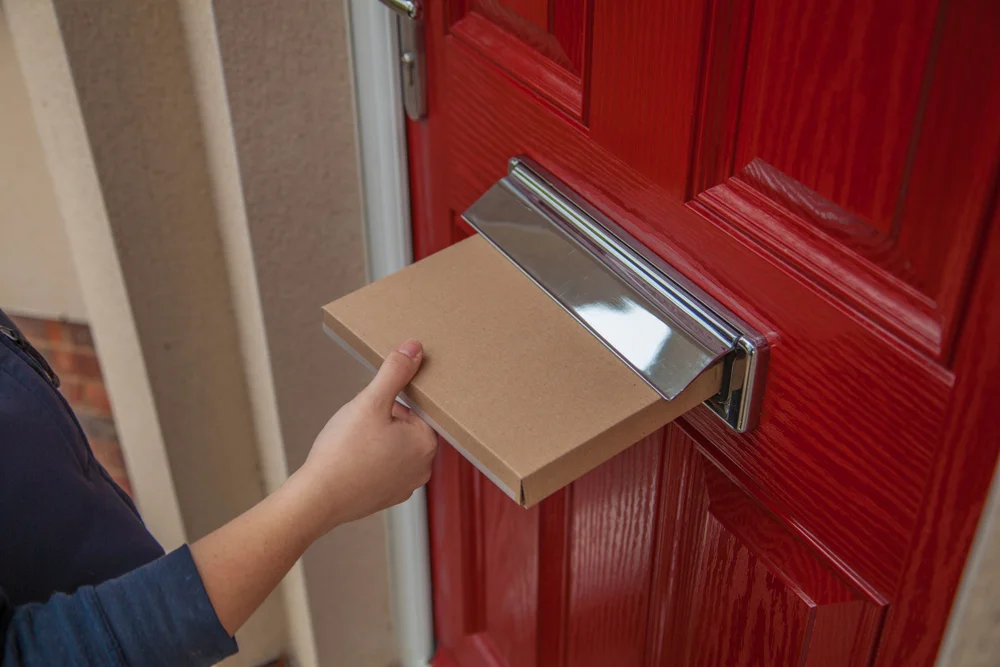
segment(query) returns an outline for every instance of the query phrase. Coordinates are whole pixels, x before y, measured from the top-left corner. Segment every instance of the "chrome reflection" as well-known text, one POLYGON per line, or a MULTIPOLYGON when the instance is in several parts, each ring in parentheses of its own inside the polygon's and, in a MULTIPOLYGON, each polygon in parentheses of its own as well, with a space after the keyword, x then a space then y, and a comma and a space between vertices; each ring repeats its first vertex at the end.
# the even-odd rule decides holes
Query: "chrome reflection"
POLYGON ((502 181, 481 197, 465 214, 466 220, 619 357, 668 400, 673 399, 703 371, 732 349, 731 340, 702 329, 684 330, 674 318, 665 317, 664 310, 677 306, 653 304, 654 294, 647 295, 625 283, 616 272, 562 225, 574 210, 564 202, 542 201, 535 192, 516 187, 519 183, 502 181))
POLYGON ((584 305, 578 308, 579 317, 593 330, 601 331, 606 341, 620 351, 637 369, 649 374, 663 360, 664 352, 672 335, 671 329, 654 315, 642 308, 639 304, 624 298, 618 303, 599 303, 584 305))
POLYGON ((707 368, 720 362, 725 364, 719 395, 705 403, 736 430, 743 431, 753 426, 759 406, 767 340, 705 295, 550 174, 525 158, 512 159, 508 176, 496 183, 465 212, 464 219, 667 400, 673 399, 707 368))

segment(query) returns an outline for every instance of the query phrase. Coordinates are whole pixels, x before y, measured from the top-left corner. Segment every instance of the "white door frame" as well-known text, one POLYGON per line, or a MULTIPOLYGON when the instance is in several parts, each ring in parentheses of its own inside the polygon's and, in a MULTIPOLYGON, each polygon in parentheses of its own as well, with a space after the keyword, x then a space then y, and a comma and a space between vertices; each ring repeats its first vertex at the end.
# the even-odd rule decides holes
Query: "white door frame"
MULTIPOLYGON (((394 15, 376 0, 347 0, 349 38, 355 93, 359 159, 362 186, 368 274, 369 280, 377 280, 402 268, 412 262, 412 243, 408 178, 406 130, 400 86, 396 23, 394 15)), ((386 516, 392 603, 400 665, 404 667, 423 667, 429 664, 434 648, 428 528, 425 489, 421 488, 406 502, 387 511, 386 516)))

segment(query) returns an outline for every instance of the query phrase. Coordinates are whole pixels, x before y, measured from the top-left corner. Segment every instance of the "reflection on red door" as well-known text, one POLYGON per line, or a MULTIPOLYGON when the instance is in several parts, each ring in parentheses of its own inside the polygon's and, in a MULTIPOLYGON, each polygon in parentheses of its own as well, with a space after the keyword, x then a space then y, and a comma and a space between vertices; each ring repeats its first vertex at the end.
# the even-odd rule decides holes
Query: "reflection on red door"
POLYGON ((989 406, 1000 398, 1000 308, 1000 218, 995 217, 1000 126, 1000 14, 992 0, 960 0, 899 3, 870 0, 427 0, 429 119, 409 125, 415 254, 423 257, 467 235, 460 214, 505 172, 508 158, 524 153, 543 165, 769 338, 772 350, 760 427, 738 436, 702 408, 629 449, 531 510, 521 510, 448 447, 442 447, 430 491, 437 666, 441 667, 662 666, 932 665, 998 454, 1000 423, 989 406))

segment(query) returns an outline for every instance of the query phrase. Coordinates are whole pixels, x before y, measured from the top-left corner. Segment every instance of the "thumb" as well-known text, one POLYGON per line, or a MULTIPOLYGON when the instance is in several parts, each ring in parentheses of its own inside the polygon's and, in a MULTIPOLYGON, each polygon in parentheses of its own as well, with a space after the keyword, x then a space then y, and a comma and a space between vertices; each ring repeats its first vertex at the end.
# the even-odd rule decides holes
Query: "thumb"
POLYGON ((412 339, 405 342, 385 358, 376 376, 365 390, 374 402, 388 411, 392 407, 396 397, 407 385, 412 379, 418 370, 422 360, 423 352, 421 342, 412 339))

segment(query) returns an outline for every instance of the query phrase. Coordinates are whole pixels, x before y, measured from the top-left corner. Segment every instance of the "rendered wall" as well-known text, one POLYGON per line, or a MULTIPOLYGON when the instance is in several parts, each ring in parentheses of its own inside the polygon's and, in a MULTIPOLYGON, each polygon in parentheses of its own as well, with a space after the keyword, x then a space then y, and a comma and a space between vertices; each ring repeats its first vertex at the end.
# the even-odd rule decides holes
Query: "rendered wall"
POLYGON ((0 240, 0 308, 52 319, 66 318, 79 321, 87 318, 64 227, 56 204, 55 195, 36 128, 27 93, 4 14, 0 11, 0 240))

